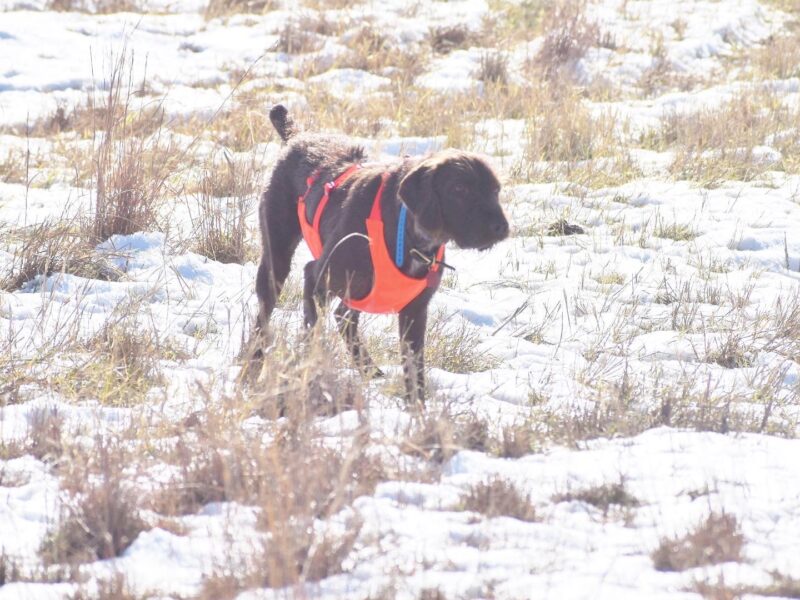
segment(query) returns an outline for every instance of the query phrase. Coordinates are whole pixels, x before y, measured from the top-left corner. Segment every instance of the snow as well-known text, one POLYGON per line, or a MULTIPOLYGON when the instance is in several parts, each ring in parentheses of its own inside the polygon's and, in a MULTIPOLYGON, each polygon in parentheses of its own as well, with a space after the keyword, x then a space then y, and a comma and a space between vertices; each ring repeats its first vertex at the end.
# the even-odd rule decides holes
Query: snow
MULTIPOLYGON (((670 397, 691 413, 702 402, 725 409, 731 418, 758 422, 767 414, 773 433, 717 433, 681 426, 656 426, 636 435, 619 432, 574 446, 544 444, 522 458, 508 459, 464 449, 448 460, 434 482, 387 481, 314 527, 341 527, 354 515, 364 522, 344 572, 294 590, 246 590, 238 599, 305 597, 321 598, 418 597, 424 589, 440 589, 446 598, 699 598, 691 589, 696 580, 765 585, 773 572, 800 578, 800 481, 797 472, 800 367, 795 348, 780 347, 775 333, 790 326, 778 318, 800 295, 800 176, 772 170, 750 182, 725 181, 711 190, 665 175, 673 155, 633 147, 630 154, 645 175, 616 187, 593 189, 567 182, 504 185, 503 202, 514 235, 485 253, 448 247, 448 261, 457 268, 431 303, 431 314, 449 318, 448 327, 477 332, 477 351, 490 357, 485 370, 463 374, 431 367, 432 412, 447 404, 486 420, 492 433, 527 420, 545 429, 557 419, 576 421, 615 405, 623 381, 640 392, 643 404, 621 410, 652 419, 670 397), (650 555, 662 539, 687 533, 713 511, 736 516, 745 539, 744 561, 669 573, 655 571, 650 555), (474 485, 498 475, 529 496, 538 513, 535 523, 463 511, 463 496, 474 485), (559 501, 557 495, 621 481, 640 504, 602 510, 579 500, 559 501), (585 228, 584 235, 547 236, 546 226, 562 217, 585 228), (719 357, 732 339, 740 341, 742 363, 728 364, 719 357), (687 234, 670 237, 662 232, 672 226, 687 234)), ((392 75, 343 66, 352 15, 343 16, 344 34, 305 56, 275 50, 283 26, 298 15, 289 4, 278 10, 206 20, 199 0, 146 2, 147 12, 104 15, 48 11, 44 2, 0 1, 0 125, 12 128, 51 115, 58 106, 76 106, 107 88, 106 74, 123 47, 130 51, 133 85, 147 78, 146 92, 133 103, 161 103, 171 118, 210 116, 240 94, 264 91, 264 99, 284 99, 293 113, 314 112, 313 89, 344 98, 391 102, 392 75), (307 66, 315 61, 320 70, 302 80, 307 66)), ((187 361, 163 361, 169 377, 139 406, 109 407, 94 401, 71 402, 55 391, 24 384, 13 402, 0 401, 0 445, 24 443, 35 415, 54 410, 73 435, 120 434, 136 422, 169 429, 204 408, 194 390, 226 391, 240 374, 235 359, 256 315, 255 263, 222 264, 190 251, 181 236, 192 226, 176 190, 169 204, 170 229, 112 236, 93 250, 123 274, 117 281, 102 281, 64 273, 36 277, 14 292, 0 292, 0 345, 15 362, 32 359, 41 347, 76 335, 88 339, 119 314, 195 355, 187 361)), ((583 85, 608 83, 625 91, 620 100, 584 103, 594 114, 611 113, 632 141, 656 126, 664 115, 694 113, 721 105, 746 89, 769 90, 787 106, 799 103, 800 79, 744 81, 725 62, 737 52, 752 50, 785 27, 789 16, 756 0, 599 1, 587 7, 616 48, 592 48, 573 66, 583 85), (660 59, 700 84, 648 97, 639 86, 660 59)), ((89 578, 122 572, 136 592, 192 597, 215 567, 248 563, 265 540, 254 507, 228 502, 211 504, 177 520, 184 533, 155 526, 139 535, 121 557, 83 566, 89 578)), ((58 513, 59 479, 53 465, 28 456, 0 459, 0 552, 34 571, 40 547, 58 513)), ((420 3, 380 0, 351 9, 385 31, 394 51, 423 45, 432 27, 457 24, 477 33, 495 4, 477 0, 420 3)), ((0 232, 64 216, 86 215, 94 194, 68 177, 45 187, 0 181, 0 232)), ((386 453, 413 419, 377 382, 368 408, 319 419, 315 429, 333 445, 365 429, 386 453)), ((489 48, 474 46, 431 58, 414 79, 414 92, 483 93, 479 63, 489 48)), ((476 124, 477 143, 507 181, 520 157, 523 119, 487 119, 476 124)), ((423 155, 448 146, 446 136, 403 136, 391 127, 381 138, 358 138, 376 161, 423 155)), ((69 598, 74 583, 14 583, 0 588, 0 598, 69 598)), ((0 138, 0 161, 13 150, 46 157, 62 141, 4 133, 0 138)), ((524 81, 524 65, 541 39, 506 47, 512 81, 524 81)), ((784 158, 773 145, 798 133, 790 129, 764 140, 753 152, 765 166, 784 158)), ((391 318, 364 318, 365 334, 397 340, 391 318)), ((298 306, 281 306, 280 315, 296 333, 302 319, 298 306)), ((263 418, 254 416, 241 425, 256 435, 271 436, 263 418)), ((279 148, 272 142, 257 147, 268 166, 279 148)), ((309 254, 303 247, 294 258, 293 284, 309 254)), ((0 250, 0 270, 14 260, 11 248, 0 250)), ((401 371, 392 362, 380 366, 392 379, 401 371)))

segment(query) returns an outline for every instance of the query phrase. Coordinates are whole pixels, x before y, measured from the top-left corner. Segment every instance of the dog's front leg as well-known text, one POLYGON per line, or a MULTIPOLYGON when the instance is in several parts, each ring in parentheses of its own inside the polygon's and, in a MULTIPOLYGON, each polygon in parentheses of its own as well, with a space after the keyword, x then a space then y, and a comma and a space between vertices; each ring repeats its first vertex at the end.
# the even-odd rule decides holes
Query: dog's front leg
POLYGON ((343 338, 359 370, 367 377, 381 377, 385 374, 376 366, 363 344, 358 333, 358 328, 360 312, 348 308, 344 301, 341 301, 334 312, 339 331, 343 338))
POLYGON ((303 297, 304 319, 304 323, 307 328, 313 328, 318 321, 317 304, 323 303, 327 295, 324 281, 319 281, 320 278, 318 272, 319 261, 314 260, 307 263, 304 268, 304 292, 303 297))
POLYGON ((428 300, 430 296, 426 293, 413 301, 399 313, 399 327, 402 359, 406 392, 406 401, 413 405, 423 405, 425 401, 424 350, 428 300))

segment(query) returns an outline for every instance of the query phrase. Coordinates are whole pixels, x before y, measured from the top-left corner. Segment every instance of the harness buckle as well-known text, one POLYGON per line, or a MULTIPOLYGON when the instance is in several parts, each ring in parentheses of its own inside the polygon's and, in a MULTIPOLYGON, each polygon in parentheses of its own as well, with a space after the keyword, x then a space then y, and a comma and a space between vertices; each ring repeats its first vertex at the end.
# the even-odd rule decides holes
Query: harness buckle
POLYGON ((428 265, 429 269, 431 269, 438 264, 448 269, 455 271, 455 267, 452 266, 438 259, 437 261, 435 253, 432 257, 429 257, 417 249, 413 248, 409 251, 414 254, 418 257, 424 262, 428 265))

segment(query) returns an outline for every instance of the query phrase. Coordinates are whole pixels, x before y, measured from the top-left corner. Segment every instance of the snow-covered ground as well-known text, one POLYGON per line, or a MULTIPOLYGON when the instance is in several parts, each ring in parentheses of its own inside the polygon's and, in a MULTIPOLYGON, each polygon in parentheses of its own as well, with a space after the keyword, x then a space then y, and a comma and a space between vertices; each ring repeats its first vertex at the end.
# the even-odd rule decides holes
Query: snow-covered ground
MULTIPOLYGON (((768 90, 778 106, 798 110, 800 71, 785 77, 754 74, 750 58, 774 37, 793 31, 792 15, 757 0, 596 0, 585 9, 603 35, 569 66, 590 115, 612 115, 638 173, 612 188, 569 180, 519 182, 527 123, 513 116, 476 122, 474 146, 488 154, 506 183, 502 197, 512 225, 512 237, 484 253, 448 248, 451 274, 430 307, 447 332, 477 341, 464 349, 483 369, 457 374, 432 360, 430 413, 470 414, 498 440, 511 428, 528 428, 533 440, 519 458, 495 451, 461 447, 415 480, 390 478, 313 524, 314 531, 347 531, 355 519, 361 526, 338 574, 285 589, 244 589, 243 598, 698 598, 698 581, 766 592, 778 577, 800 579, 800 478, 796 464, 800 413, 800 161, 781 144, 799 132, 791 127, 757 143, 753 157, 767 166, 745 181, 717 178, 707 187, 669 171, 677 150, 648 147, 639 142, 670 116, 708 113, 746 90, 768 90), (711 514, 734 515, 744 540, 740 558, 674 572, 657 571, 651 555, 663 540, 691 532, 711 514), (500 477, 530 499, 537 517, 529 521, 465 510, 464 498, 476 485, 500 477), (620 483, 636 502, 600 507, 568 495, 620 483), (548 225, 562 219, 583 229, 576 235, 548 235, 548 225), (655 73, 673 76, 647 88, 655 73)), ((102 436, 121 436, 150 460, 141 493, 172 477, 171 465, 158 466, 158 448, 174 446, 179 426, 235 394, 240 368, 237 358, 255 316, 255 263, 223 264, 191 251, 196 203, 171 179, 160 212, 161 229, 114 236, 95 246, 93 256, 118 274, 103 280, 66 273, 35 277, 0 297, 0 560, 19 566, 23 575, 0 575, 0 598, 64 598, 120 573, 133 593, 158 597, 198 597, 206 579, 225 565, 250 564, 270 541, 259 522, 263 508, 240 502, 210 502, 163 525, 150 511, 146 527, 118 557, 83 565, 81 583, 42 575, 40 552, 65 503, 64 460, 22 452, 43 415, 57 414, 66 440, 86 451, 102 436), (111 321, 154 333, 160 343, 179 350, 157 361, 164 376, 134 404, 77 395, 58 373, 80 380, 92 367, 74 341, 93 339, 111 321)), ((517 19, 535 3, 462 0, 413 4, 392 0, 299 9, 288 1, 267 12, 206 19, 204 2, 148 2, 136 13, 55 12, 43 1, 0 0, 0 272, 13 267, 19 243, 13 231, 52 219, 85 217, 96 199, 93 180, 73 173, 67 148, 95 149, 97 141, 73 132, 26 137, 24 127, 104 94, 108 72, 124 50, 130 59, 134 107, 163 106, 168 124, 212 119, 248 94, 259 99, 262 120, 272 102, 284 99, 296 114, 315 114, 315 89, 343 98, 389 103, 399 93, 486 93, 481 73, 487 23, 517 19), (398 68, 356 69, 347 44, 363 22, 382 34, 390 52, 417 52, 425 59, 406 90, 398 87, 398 68), (329 28, 302 54, 281 51, 286 24, 323 18, 329 28), (427 45, 431 29, 460 27, 474 37, 461 48, 435 56, 427 45)), ((327 446, 339 448, 367 430, 372 452, 402 461, 400 440, 414 420, 385 381, 366 383, 367 406, 318 419, 314 427, 327 446)), ((448 143, 443 135, 402 136, 390 122, 378 137, 361 140, 380 159, 423 154, 448 143)), ((546 42, 538 31, 504 41, 509 81, 537 95, 527 65, 546 42)), ((172 139, 204 157, 223 154, 224 141, 176 128, 172 139)), ((226 159, 255 157, 268 170, 280 146, 275 139, 224 150, 226 159)), ((243 409, 241 430, 269 443, 276 423, 243 409)), ((397 339, 389 316, 362 320, 371 340, 397 339)), ((283 303, 276 317, 296 336, 302 319, 296 297, 283 303)), ((288 288, 296 290, 308 251, 299 249, 288 288)), ((251 204, 249 232, 257 240, 257 220, 251 204)), ((393 377, 399 370, 389 358, 381 367, 393 377)))

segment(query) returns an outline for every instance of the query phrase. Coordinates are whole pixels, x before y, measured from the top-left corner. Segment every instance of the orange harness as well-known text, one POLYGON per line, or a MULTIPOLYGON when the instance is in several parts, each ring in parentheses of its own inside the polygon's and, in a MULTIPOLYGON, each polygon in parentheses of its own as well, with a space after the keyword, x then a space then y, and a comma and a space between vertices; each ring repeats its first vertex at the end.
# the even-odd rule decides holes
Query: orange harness
MULTIPOLYGON (((379 314, 396 313, 405 307, 428 287, 436 285, 440 276, 439 267, 444 258, 444 245, 440 246, 426 276, 422 278, 415 278, 405 275, 396 265, 390 255, 385 242, 383 221, 381 215, 381 201, 388 173, 384 173, 369 216, 366 220, 366 226, 374 275, 372 289, 363 299, 344 298, 344 302, 349 308, 360 311, 379 314)), ((360 165, 352 165, 333 181, 324 184, 323 193, 310 224, 306 215, 306 199, 319 173, 314 174, 307 179, 307 192, 298 200, 298 216, 303 236, 314 258, 318 259, 322 254, 323 246, 319 231, 321 218, 332 191, 343 183, 358 169, 360 165)))

